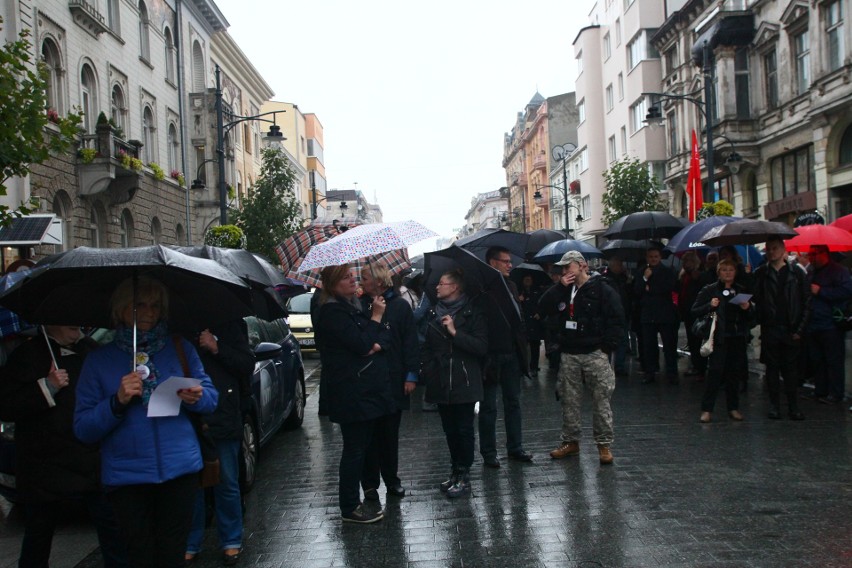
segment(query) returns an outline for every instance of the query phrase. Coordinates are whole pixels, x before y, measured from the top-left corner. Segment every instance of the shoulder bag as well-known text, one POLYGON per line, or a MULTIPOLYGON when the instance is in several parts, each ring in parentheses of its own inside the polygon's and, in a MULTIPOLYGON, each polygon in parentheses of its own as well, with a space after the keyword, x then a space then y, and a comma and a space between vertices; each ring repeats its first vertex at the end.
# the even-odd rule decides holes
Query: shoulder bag
POLYGON ((717 317, 716 312, 712 312, 709 336, 701 345, 700 350, 700 355, 703 357, 709 357, 713 353, 714 347, 714 337, 716 325, 717 317))

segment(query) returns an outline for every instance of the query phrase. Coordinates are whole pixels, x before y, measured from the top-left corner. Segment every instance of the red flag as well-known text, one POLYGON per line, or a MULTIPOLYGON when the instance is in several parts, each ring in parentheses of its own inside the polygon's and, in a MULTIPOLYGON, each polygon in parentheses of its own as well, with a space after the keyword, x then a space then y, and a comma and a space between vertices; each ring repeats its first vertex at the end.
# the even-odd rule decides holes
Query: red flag
POLYGON ((700 163, 698 145, 696 133, 693 128, 692 133, 692 140, 690 166, 687 180, 686 193, 689 199, 688 217, 690 222, 695 222, 698 212, 703 205, 703 194, 700 173, 700 163))

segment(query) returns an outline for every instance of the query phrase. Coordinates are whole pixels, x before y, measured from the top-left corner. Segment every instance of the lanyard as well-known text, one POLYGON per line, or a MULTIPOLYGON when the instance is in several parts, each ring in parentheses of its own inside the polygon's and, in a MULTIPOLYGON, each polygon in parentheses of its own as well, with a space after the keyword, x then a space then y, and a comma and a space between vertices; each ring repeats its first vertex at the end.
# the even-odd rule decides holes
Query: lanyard
POLYGON ((574 300, 576 295, 578 291, 578 288, 575 284, 572 290, 570 299, 569 310, 569 316, 572 320, 574 317, 574 300))

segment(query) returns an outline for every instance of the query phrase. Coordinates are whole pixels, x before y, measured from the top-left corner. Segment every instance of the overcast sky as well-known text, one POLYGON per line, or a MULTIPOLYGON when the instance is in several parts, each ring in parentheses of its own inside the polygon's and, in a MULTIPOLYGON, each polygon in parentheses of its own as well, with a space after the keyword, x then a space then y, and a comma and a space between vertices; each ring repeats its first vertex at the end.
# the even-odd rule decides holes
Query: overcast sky
POLYGON ((573 91, 576 72, 572 43, 581 27, 586 25, 593 0, 542 0, 532 3, 519 0, 437 0, 427 3, 380 0, 215 0, 231 26, 229 32, 275 92, 274 100, 296 103, 302 111, 316 113, 324 128, 325 164, 329 189, 358 189, 382 208, 385 221, 416 219, 446 237, 462 226, 473 195, 506 185, 502 166, 503 136, 537 90, 546 97, 573 91))

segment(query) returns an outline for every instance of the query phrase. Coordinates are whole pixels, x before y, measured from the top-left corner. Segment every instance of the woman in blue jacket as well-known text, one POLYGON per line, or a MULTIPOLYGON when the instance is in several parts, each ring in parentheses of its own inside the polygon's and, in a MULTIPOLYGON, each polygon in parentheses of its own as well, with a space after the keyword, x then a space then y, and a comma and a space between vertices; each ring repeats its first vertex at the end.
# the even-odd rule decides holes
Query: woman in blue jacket
POLYGON ((117 330, 113 342, 92 353, 85 361, 78 384, 74 424, 75 435, 84 443, 101 443, 101 477, 128 545, 130 566, 180 567, 184 565, 184 551, 192 519, 193 505, 203 464, 197 437, 187 412, 206 414, 214 412, 218 401, 218 393, 207 375, 193 346, 183 339, 179 339, 191 376, 201 380, 201 385, 177 391, 182 405, 178 416, 147 417, 148 403, 155 386, 170 377, 185 375, 177 345, 167 331, 168 295, 166 288, 156 280, 140 276, 136 284, 137 367, 135 371, 127 372, 133 357, 134 282, 129 279, 118 286, 111 299, 112 317, 117 330))

